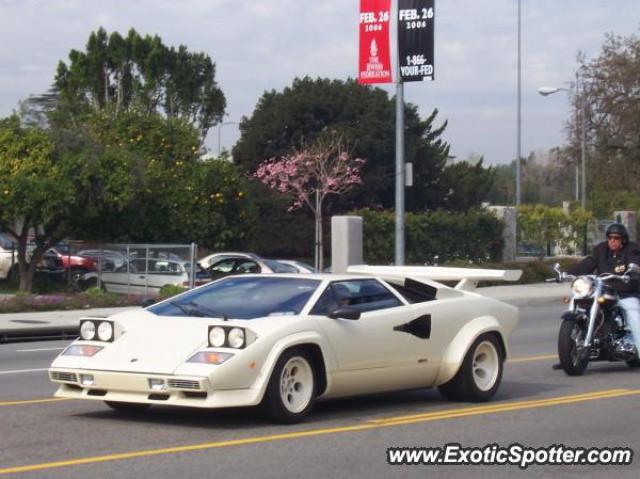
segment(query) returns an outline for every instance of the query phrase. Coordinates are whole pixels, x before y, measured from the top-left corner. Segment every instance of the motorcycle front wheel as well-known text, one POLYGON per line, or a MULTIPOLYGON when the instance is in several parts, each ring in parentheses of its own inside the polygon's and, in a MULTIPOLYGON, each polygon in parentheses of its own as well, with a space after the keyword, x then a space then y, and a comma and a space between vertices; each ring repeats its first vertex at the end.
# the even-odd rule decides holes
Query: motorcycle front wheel
POLYGON ((586 330, 583 326, 572 319, 564 319, 561 325, 558 338, 558 352, 560 363, 567 375, 574 376, 579 376, 583 374, 587 367, 589 360, 588 354, 581 354, 576 343, 583 341, 586 335, 586 330))

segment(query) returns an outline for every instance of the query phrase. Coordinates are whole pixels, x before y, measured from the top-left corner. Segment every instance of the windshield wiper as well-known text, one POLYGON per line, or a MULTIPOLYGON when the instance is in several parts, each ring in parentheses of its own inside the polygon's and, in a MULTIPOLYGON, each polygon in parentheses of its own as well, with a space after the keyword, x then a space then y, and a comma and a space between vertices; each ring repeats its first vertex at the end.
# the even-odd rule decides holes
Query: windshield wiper
POLYGON ((187 302, 187 304, 197 310, 198 312, 203 313, 203 316, 208 316, 212 318, 221 318, 226 321, 230 320, 226 315, 222 314, 210 309, 203 305, 194 301, 187 302))
MULTIPOLYGON (((170 301, 170 304, 177 307, 178 308, 184 313, 189 316, 202 317, 206 316, 203 312, 196 308, 188 308, 184 305, 176 301, 170 301)), ((186 304, 190 305, 193 303, 188 303, 186 304)))

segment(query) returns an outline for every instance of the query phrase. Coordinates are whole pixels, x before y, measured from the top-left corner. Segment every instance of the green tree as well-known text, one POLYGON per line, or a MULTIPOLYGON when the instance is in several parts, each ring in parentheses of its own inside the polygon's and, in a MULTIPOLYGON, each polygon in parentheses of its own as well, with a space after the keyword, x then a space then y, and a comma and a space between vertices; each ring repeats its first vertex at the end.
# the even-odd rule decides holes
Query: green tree
MULTIPOLYGON (((240 124, 241 138, 233 150, 234 161, 247 172, 252 172, 264 161, 285 155, 293 148, 312 143, 321 135, 334 131, 343 136, 348 143, 353 145, 353 155, 368 160, 362 171, 362 185, 340 199, 340 203, 328 201, 328 210, 366 205, 384 208, 393 207, 395 199, 395 102, 381 89, 360 85, 353 80, 305 79, 295 78, 292 84, 281 92, 271 91, 263 94, 250 118, 244 118, 240 124)), ((407 210, 421 210, 442 206, 443 192, 440 180, 450 146, 440 138, 447 124, 435 127, 436 109, 425 121, 420 118, 415 105, 407 104, 405 108, 405 141, 406 161, 413 162, 414 184, 407 192, 407 210)))
POLYGON ((225 97, 215 81, 215 65, 207 54, 189 52, 183 44, 177 48, 165 46, 158 36, 141 36, 132 28, 124 38, 117 31, 109 35, 102 27, 90 34, 85 51, 72 50, 69 54, 69 64, 59 62, 54 87, 59 99, 57 118, 77 123, 79 115, 93 111, 110 110, 117 111, 136 110, 147 114, 159 113, 170 118, 180 118, 196 126, 202 139, 210 128, 221 121, 226 105, 225 97))
POLYGON ((210 248, 242 247, 256 219, 251 198, 246 194, 249 180, 241 174, 232 163, 223 159, 205 162, 200 161, 197 131, 182 118, 164 118, 157 114, 148 115, 135 112, 108 113, 102 112, 93 115, 86 124, 85 136, 90 144, 85 156, 90 164, 102 165, 89 178, 90 185, 83 202, 84 211, 74 216, 74 231, 77 236, 100 241, 135 241, 194 242, 210 248), (109 175, 103 174, 106 168, 110 171, 109 175))
POLYGON ((561 207, 551 207, 540 204, 529 204, 518 207, 518 240, 536 245, 543 256, 551 243, 558 243, 560 247, 571 253, 575 253, 582 241, 585 229, 592 216, 590 212, 580 208, 574 208, 568 215, 561 207))
POLYGON ((636 34, 625 37, 607 34, 599 55, 588 61, 583 53, 578 55, 578 73, 581 81, 573 87, 572 99, 574 110, 568 122, 567 148, 571 153, 572 158, 580 158, 583 112, 585 115, 587 156, 587 198, 602 216, 611 214, 611 209, 636 208, 638 203, 635 199, 640 192, 640 106, 638 98, 640 87, 640 39, 636 34))
POLYGON ((478 207, 486 198, 493 184, 494 178, 494 172, 492 168, 484 168, 482 157, 475 164, 464 161, 455 163, 446 167, 443 171, 442 183, 445 189, 445 195, 443 201, 445 208, 452 211, 465 211, 471 208, 478 207))
POLYGON ((70 210, 76 202, 76 194, 86 183, 86 172, 79 158, 69 155, 57 156, 53 144, 44 131, 35 128, 22 126, 17 114, 0 121, 0 228, 10 232, 17 240, 17 256, 20 275, 20 290, 30 292, 36 265, 46 250, 56 241, 64 236, 67 226, 66 222, 70 210), (31 234, 36 244, 36 248, 28 252, 27 247, 31 234))

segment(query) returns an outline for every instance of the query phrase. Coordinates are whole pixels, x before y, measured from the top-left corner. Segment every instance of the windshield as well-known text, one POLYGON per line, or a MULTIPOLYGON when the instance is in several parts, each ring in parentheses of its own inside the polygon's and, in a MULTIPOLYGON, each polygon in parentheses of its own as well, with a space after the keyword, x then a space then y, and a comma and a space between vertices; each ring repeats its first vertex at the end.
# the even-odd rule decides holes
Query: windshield
POLYGON ((4 248, 5 249, 10 250, 14 247, 14 243, 10 238, 5 235, 1 233, 0 234, 0 247, 4 248))
POLYGON ((320 280, 260 276, 256 277, 243 277, 233 276, 222 279, 211 284, 186 293, 176 298, 148 308, 148 311, 161 316, 180 316, 225 317, 231 319, 252 319, 269 316, 282 315, 298 315, 320 284, 320 280))

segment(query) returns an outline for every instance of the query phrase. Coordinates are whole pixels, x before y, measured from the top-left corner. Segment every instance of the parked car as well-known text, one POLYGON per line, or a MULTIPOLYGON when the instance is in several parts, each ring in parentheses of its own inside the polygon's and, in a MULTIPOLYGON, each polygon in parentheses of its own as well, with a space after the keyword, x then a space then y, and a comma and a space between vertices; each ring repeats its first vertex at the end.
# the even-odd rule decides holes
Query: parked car
POLYGON ((452 400, 487 401, 493 397, 499 387, 508 350, 507 339, 518 323, 518 308, 470 291, 478 279, 517 280, 521 271, 469 270, 458 268, 436 268, 372 267, 358 271, 366 274, 282 274, 230 276, 140 310, 127 311, 108 318, 85 318, 80 321, 80 336, 54 360, 49 370, 49 378, 58 385, 55 397, 105 401, 111 408, 128 413, 141 411, 152 405, 216 408, 262 405, 270 417, 277 422, 298 422, 309 414, 316 400, 415 388, 438 387, 444 396, 452 400), (434 277, 460 281, 456 289, 434 281, 434 277))
POLYGON ((9 236, 3 233, 0 233, 0 280, 6 280, 11 278, 15 271, 14 267, 17 267, 17 253, 15 250, 15 243, 9 236))
POLYGON ((317 269, 310 265, 301 261, 293 260, 278 259, 277 262, 294 267, 299 273, 315 273, 319 272, 317 269))
POLYGON ((225 276, 249 273, 298 273, 302 272, 299 267, 276 260, 262 258, 255 255, 249 256, 229 256, 219 259, 206 269, 213 279, 217 279, 225 276))
POLYGON ((85 273, 97 270, 97 264, 95 260, 89 257, 81 256, 72 253, 70 247, 66 245, 58 245, 46 251, 38 264, 37 269, 38 273, 43 273, 63 276, 70 273, 72 282, 77 283, 85 273))
POLYGON ((261 257, 252 253, 236 252, 220 252, 218 253, 214 253, 199 259, 198 262, 203 268, 207 269, 222 259, 233 258, 248 258, 257 259, 261 257))
MULTIPOLYGON (((99 274, 96 270, 84 275, 79 282, 83 289, 99 285, 104 291, 119 293, 139 294, 149 296, 157 296, 163 286, 170 285, 189 287, 191 266, 190 262, 158 258, 136 258, 111 271, 103 271, 99 274)), ((211 281, 211 277, 204 269, 197 267, 195 285, 198 286, 211 281)))
POLYGON ((123 266, 127 261, 127 255, 119 251, 104 249, 88 249, 79 251, 75 254, 79 256, 88 257, 95 261, 101 271, 112 271, 123 266))

